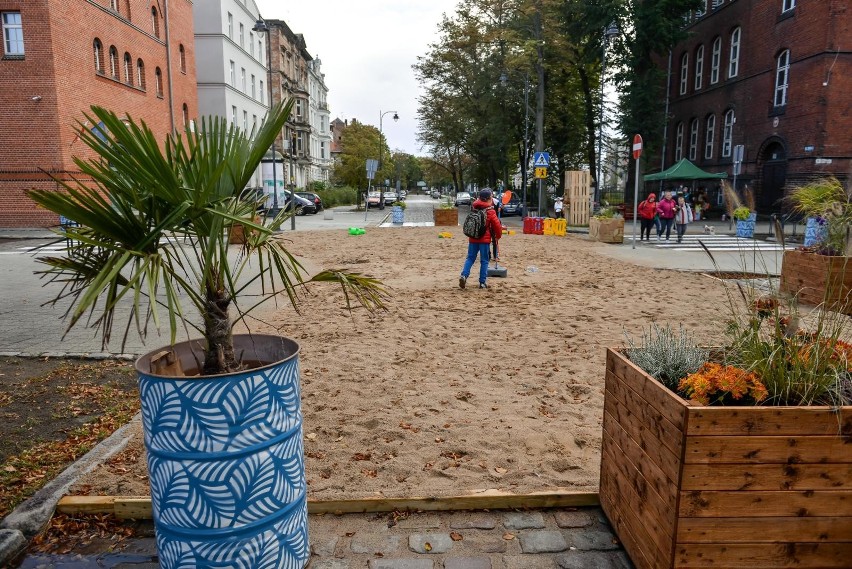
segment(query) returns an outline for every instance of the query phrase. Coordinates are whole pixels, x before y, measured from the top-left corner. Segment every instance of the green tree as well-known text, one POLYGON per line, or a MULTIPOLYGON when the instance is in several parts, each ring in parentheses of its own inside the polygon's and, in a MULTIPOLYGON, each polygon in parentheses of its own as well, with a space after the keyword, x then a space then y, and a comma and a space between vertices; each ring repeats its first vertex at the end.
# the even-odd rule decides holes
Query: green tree
POLYGON ((341 137, 341 149, 340 160, 334 170, 333 177, 336 182, 356 188, 366 189, 368 185, 366 170, 366 160, 371 159, 378 160, 380 143, 382 147, 383 162, 382 167, 376 174, 375 180, 382 180, 393 177, 394 167, 391 153, 384 137, 376 127, 361 123, 353 119, 349 125, 343 130, 341 137))

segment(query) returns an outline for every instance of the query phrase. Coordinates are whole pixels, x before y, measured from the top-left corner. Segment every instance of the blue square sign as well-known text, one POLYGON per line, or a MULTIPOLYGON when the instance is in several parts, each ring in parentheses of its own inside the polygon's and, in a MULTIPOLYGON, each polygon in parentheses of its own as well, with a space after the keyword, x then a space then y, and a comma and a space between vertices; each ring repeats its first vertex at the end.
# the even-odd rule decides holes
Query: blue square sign
POLYGON ((534 155, 534 167, 549 167, 550 163, 550 158, 549 153, 545 152, 536 152, 534 155))

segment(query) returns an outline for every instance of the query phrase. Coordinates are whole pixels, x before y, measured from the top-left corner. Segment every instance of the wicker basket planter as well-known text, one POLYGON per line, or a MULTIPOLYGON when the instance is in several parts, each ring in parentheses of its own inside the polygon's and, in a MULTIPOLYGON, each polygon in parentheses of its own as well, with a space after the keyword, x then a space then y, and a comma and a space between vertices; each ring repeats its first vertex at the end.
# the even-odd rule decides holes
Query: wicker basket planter
POLYGON ((435 227, 436 226, 458 226, 458 208, 442 209, 433 209, 435 227))
POLYGON ((660 569, 680 567, 813 567, 832 568, 849 567, 852 559, 852 407, 697 407, 677 396, 616 351, 608 351, 607 358, 600 488, 600 503, 637 569, 660 569))
POLYGON ((828 256, 805 251, 792 250, 784 252, 782 266, 780 290, 791 295, 796 295, 800 303, 815 306, 825 303, 826 307, 832 308, 846 314, 852 314, 852 258, 841 256, 828 256))

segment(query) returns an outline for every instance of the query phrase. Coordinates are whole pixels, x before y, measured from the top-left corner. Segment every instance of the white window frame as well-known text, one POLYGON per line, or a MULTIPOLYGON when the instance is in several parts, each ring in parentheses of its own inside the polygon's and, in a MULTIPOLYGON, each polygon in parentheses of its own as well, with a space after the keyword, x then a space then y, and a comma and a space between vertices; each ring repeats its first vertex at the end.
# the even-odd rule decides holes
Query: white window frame
POLYGON ((704 154, 704 158, 708 160, 713 158, 713 154, 715 142, 715 126, 716 118, 714 113, 713 115, 708 116, 706 120, 705 147, 704 154))
POLYGON ((133 79, 132 62, 132 58, 128 52, 125 52, 123 59, 123 66, 125 83, 132 86, 133 79))
POLYGON ((790 57, 790 50, 788 49, 782 52, 775 61, 777 62, 774 95, 774 106, 781 107, 786 105, 789 85, 790 57))
POLYGON ((233 17, 232 13, 228 12, 227 15, 227 24, 228 28, 227 31, 229 39, 233 40, 233 17))
POLYGON ((737 27, 731 34, 731 39, 730 54, 728 70, 728 78, 732 78, 738 76, 739 66, 741 35, 741 28, 737 27))
POLYGON ((160 68, 156 66, 155 71, 155 84, 156 96, 162 98, 163 96, 163 89, 162 72, 160 68))
POLYGON ((796 0, 782 0, 782 14, 788 12, 792 10, 796 7, 796 0))
POLYGON ((236 127, 237 113, 237 108, 236 106, 232 106, 231 121, 231 125, 235 127, 236 127))
POLYGON ((703 85, 703 78, 704 56, 704 46, 702 45, 698 47, 696 52, 695 65, 695 75, 694 88, 696 91, 702 89, 703 85))
POLYGON ((117 49, 114 45, 109 48, 109 54, 110 76, 114 79, 119 79, 119 71, 118 54, 117 49))
POLYGON ((160 38, 159 31, 159 20, 158 13, 156 7, 152 6, 151 11, 152 32, 156 38, 160 38))
POLYGON ((265 105, 265 94, 266 92, 264 88, 264 82, 261 78, 261 80, 259 80, 259 86, 260 102, 265 105))
POLYGON ((236 73, 235 62, 232 60, 229 61, 230 79, 230 86, 235 87, 236 87, 236 73))
POLYGON ((136 66, 136 86, 141 89, 145 89, 144 74, 144 64, 141 58, 137 59, 136 66))
POLYGON ((243 112, 243 131, 248 134, 248 113, 245 109, 243 112))
POLYGON ((241 89, 243 93, 246 93, 247 91, 246 72, 245 68, 241 68, 241 89))
POLYGON ((3 37, 4 55, 9 56, 25 56, 25 50, 22 19, 20 11, 5 11, 0 13, 0 22, 2 22, 3 37))
POLYGON ((724 123, 722 145, 722 157, 725 158, 731 157, 732 151, 733 128, 736 121, 735 112, 733 109, 729 109, 724 116, 724 123))
POLYGON ((675 162, 680 161, 683 157, 683 152, 684 132, 685 126, 683 122, 679 122, 676 129, 675 146, 675 162))
POLYGON ((687 92, 688 88, 688 68, 689 58, 688 53, 684 53, 681 58, 681 64, 680 85, 679 94, 684 96, 687 92))
POLYGON ((249 52, 252 57, 254 57, 254 35, 253 31, 249 31, 249 52))
POLYGON ((102 44, 98 37, 93 42, 94 61, 96 70, 99 73, 103 74, 102 49, 103 49, 102 44))
POLYGON ((699 121, 697 118, 692 120, 690 128, 689 153, 689 160, 695 162, 697 159, 697 151, 699 128, 699 121))
POLYGON ((245 34, 245 28, 243 23, 239 23, 239 44, 241 48, 244 48, 245 34))
POLYGON ((715 9, 719 7, 724 4, 724 0, 712 0, 712 9, 715 9))
POLYGON ((253 73, 251 76, 251 97, 256 100, 256 77, 253 73))
POLYGON ((710 84, 712 85, 718 83, 720 75, 721 54, 722 44, 721 36, 714 39, 711 58, 711 63, 710 84))

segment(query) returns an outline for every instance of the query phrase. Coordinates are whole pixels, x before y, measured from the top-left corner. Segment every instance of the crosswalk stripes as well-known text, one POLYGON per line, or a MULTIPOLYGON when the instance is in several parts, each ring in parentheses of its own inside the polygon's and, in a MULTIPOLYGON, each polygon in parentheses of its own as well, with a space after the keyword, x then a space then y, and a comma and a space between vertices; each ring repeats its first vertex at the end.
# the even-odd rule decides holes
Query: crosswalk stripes
MULTIPOLYGON (((703 251, 701 242, 711 251, 725 251, 730 252, 749 251, 772 252, 796 248, 790 244, 785 247, 778 243, 745 238, 738 238, 733 235, 716 235, 698 234, 698 235, 685 235, 682 243, 678 243, 674 236, 668 241, 657 241, 656 236, 652 236, 650 241, 642 241, 641 245, 654 247, 660 249, 679 251, 703 251)), ((628 238, 628 242, 632 243, 632 238, 628 238)))

